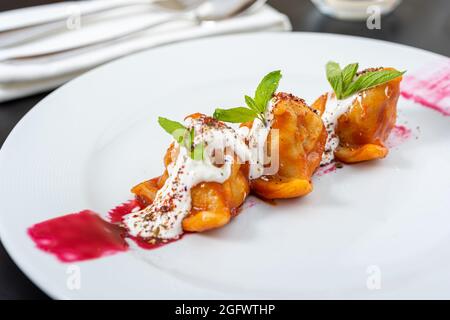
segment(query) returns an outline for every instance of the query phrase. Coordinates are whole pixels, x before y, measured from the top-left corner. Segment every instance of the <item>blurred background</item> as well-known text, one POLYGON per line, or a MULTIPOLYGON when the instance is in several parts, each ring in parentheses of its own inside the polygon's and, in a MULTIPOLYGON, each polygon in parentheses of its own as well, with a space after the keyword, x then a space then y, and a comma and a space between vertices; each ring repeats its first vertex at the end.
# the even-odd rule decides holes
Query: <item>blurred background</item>
MULTIPOLYGON (((123 8, 127 1, 144 7, 150 0, 102 0, 109 5, 116 3, 117 8, 100 14, 93 13, 84 17, 84 11, 77 10, 76 1, 66 2, 55 0, 1 0, 0 5, 0 146, 17 123, 33 106, 59 85, 95 66, 140 50, 178 41, 187 41, 193 38, 229 33, 272 31, 286 32, 297 31, 334 33, 359 36, 389 41, 412 46, 450 56, 450 0, 269 0, 264 7, 265 1, 249 1, 255 6, 245 11, 236 0, 209 0, 216 5, 225 6, 229 4, 227 15, 218 18, 212 15, 211 6, 203 6, 201 13, 205 20, 201 24, 191 19, 182 19, 150 29, 145 26, 149 23, 138 8, 123 8), (12 10, 47 4, 58 4, 54 11, 24 11, 8 12, 12 10), (57 18, 58 11, 75 19, 63 18, 63 28, 57 18), (108 45, 122 50, 115 56, 110 54, 108 45), (54 19, 44 23, 53 13, 54 19), (98 58, 98 54, 106 51, 107 53, 98 58)), ((31 283, 17 267, 0 244, 0 299, 48 299, 46 295, 31 283)), ((186 13, 202 4, 204 0, 158 0, 158 8, 146 10, 154 23, 159 23, 175 14, 186 13)))

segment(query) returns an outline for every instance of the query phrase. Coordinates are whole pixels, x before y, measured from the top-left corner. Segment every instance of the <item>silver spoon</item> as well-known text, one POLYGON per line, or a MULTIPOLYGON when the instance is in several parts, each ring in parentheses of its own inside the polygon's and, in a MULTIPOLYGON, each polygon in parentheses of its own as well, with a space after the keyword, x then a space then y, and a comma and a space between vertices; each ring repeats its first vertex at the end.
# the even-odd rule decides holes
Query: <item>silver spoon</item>
POLYGON ((41 40, 42 44, 38 46, 33 44, 3 50, 0 53, 0 60, 5 61, 5 60, 29 58, 43 55, 56 53, 100 44, 124 38, 166 23, 182 20, 187 20, 194 21, 199 24, 206 21, 216 21, 223 20, 247 11, 256 10, 265 4, 266 0, 209 0, 203 2, 198 6, 193 9, 181 12, 170 13, 156 21, 152 21, 124 30, 117 30, 94 37, 77 38, 77 40, 72 42, 67 41, 51 50, 45 44, 45 38, 41 40))

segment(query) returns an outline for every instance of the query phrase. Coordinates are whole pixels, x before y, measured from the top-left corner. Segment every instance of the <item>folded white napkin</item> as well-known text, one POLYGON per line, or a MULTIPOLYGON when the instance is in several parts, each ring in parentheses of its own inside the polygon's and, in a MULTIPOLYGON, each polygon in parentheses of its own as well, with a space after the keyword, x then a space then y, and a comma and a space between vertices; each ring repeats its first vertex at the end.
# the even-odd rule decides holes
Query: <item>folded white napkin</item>
POLYGON ((267 5, 255 12, 216 22, 205 22, 199 25, 191 21, 180 21, 168 23, 133 35, 102 43, 91 45, 95 43, 96 37, 109 32, 133 28, 139 28, 140 23, 145 24, 151 19, 155 20, 163 18, 167 13, 156 12, 152 10, 132 9, 128 8, 125 15, 123 11, 99 15, 86 21, 82 21, 81 28, 71 31, 63 30, 18 46, 0 49, 0 102, 22 97, 57 87, 87 70, 104 63, 123 56, 146 49, 162 45, 196 38, 233 33, 261 31, 288 31, 292 28, 287 17, 267 5), (80 39, 89 45, 79 48, 73 48, 73 43, 79 43, 80 39))

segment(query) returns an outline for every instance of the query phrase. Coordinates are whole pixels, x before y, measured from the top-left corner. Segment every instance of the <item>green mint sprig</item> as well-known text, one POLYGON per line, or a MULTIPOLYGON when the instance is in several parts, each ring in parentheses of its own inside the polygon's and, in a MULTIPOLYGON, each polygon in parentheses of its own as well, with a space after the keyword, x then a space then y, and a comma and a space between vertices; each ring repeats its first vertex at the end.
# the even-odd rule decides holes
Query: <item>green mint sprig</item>
POLYGON ((161 117, 159 117, 158 122, 163 129, 168 133, 182 146, 186 148, 189 152, 190 157, 194 160, 202 160, 204 157, 204 143, 199 143, 194 146, 194 139, 195 133, 194 128, 188 129, 182 124, 176 121, 161 117))
POLYGON ((276 70, 266 75, 259 84, 256 90, 253 98, 247 95, 245 97, 246 107, 239 107, 228 109, 223 109, 217 108, 214 112, 213 117, 218 120, 233 123, 240 123, 252 121, 257 118, 264 123, 266 123, 265 114, 268 104, 277 89, 282 76, 280 71, 276 70))
POLYGON ((348 65, 343 69, 340 68, 339 64, 333 61, 329 61, 326 66, 326 70, 327 78, 336 95, 337 99, 341 100, 361 91, 383 84, 403 75, 407 71, 387 70, 385 69, 365 72, 360 75, 356 75, 358 68, 358 63, 353 63, 348 65))

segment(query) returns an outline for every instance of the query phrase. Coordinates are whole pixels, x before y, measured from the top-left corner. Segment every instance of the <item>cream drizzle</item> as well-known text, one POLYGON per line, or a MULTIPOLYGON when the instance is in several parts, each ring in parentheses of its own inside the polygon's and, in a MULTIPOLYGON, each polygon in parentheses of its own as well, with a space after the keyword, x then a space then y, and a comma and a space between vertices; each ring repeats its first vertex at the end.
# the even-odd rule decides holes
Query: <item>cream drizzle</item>
POLYGON ((230 147, 241 163, 249 162, 249 179, 256 179, 264 175, 264 147, 274 118, 273 111, 276 101, 270 101, 266 109, 265 115, 266 123, 258 119, 254 119, 251 130, 245 127, 234 129, 220 122, 213 126, 204 123, 204 118, 197 119, 189 118, 185 122, 187 128, 195 128, 194 146, 203 141, 205 145, 204 160, 193 160, 185 147, 180 147, 175 141, 176 147, 179 151, 175 162, 167 167, 169 176, 164 185, 157 193, 152 204, 140 211, 131 213, 125 216, 123 222, 131 235, 143 238, 171 239, 179 237, 183 233, 182 222, 191 210, 191 189, 196 185, 202 182, 214 182, 223 183, 230 177, 232 166, 235 160, 233 156, 225 153, 223 164, 217 165, 217 159, 213 159, 213 150, 224 150, 230 147))
POLYGON ((337 99, 334 93, 328 93, 327 100, 325 110, 322 116, 322 119, 325 126, 328 134, 324 153, 322 157, 320 165, 322 166, 326 165, 330 163, 334 160, 334 153, 336 149, 339 145, 339 136, 335 133, 337 122, 340 116, 347 112, 352 106, 354 101, 361 98, 360 94, 356 94, 342 100, 337 99))

